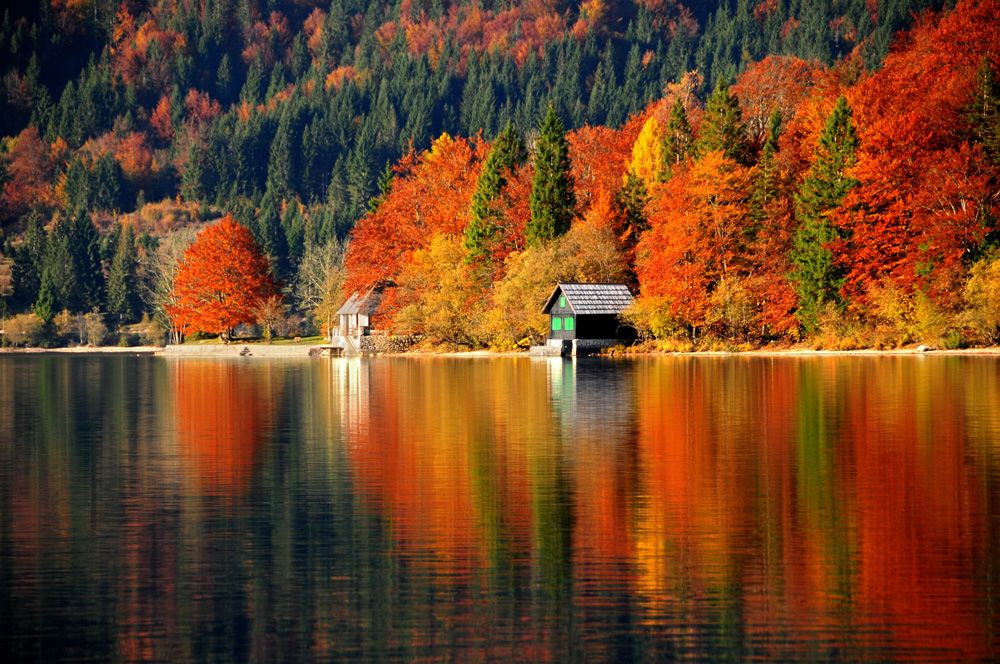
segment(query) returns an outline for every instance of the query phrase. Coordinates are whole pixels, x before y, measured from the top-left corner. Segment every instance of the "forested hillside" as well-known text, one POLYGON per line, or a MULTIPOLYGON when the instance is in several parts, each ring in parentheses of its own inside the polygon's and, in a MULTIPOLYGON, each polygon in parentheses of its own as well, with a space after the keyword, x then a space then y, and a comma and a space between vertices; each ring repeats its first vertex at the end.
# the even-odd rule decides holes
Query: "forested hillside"
MULTIPOLYGON (((524 227, 532 210, 506 187, 529 187, 540 124, 549 108, 570 133, 570 145, 596 159, 604 175, 577 174, 573 219, 584 219, 595 204, 628 209, 635 224, 618 248, 626 253, 626 276, 642 287, 642 233, 657 230, 654 189, 691 176, 715 144, 741 169, 737 177, 752 180, 766 170, 772 180, 754 185, 756 220, 771 200, 791 200, 812 159, 821 116, 831 111, 831 99, 878 74, 896 31, 910 26, 921 11, 948 11, 951 3, 911 0, 677 2, 672 0, 621 2, 389 2, 285 0, 56 0, 10 4, 0 26, 0 129, 3 139, 1 219, 9 271, 6 302, 13 311, 34 311, 51 320, 59 311, 111 313, 120 323, 150 312, 165 326, 173 265, 200 222, 228 212, 250 229, 267 254, 292 310, 311 318, 334 286, 320 274, 339 259, 340 243, 363 215, 378 219, 414 171, 454 144, 468 151, 467 167, 454 172, 447 191, 466 186, 470 200, 452 202, 450 234, 466 234, 470 213, 494 240, 498 223, 524 227), (526 143, 523 156, 496 194, 512 207, 505 221, 483 225, 471 197, 492 140, 504 129, 526 143), (703 119, 732 84, 742 148, 704 138, 703 119), (679 101, 697 150, 674 153, 675 169, 663 166, 663 128, 682 119, 667 108, 679 101), (769 126, 777 101, 786 129, 769 126), (633 142, 645 135, 651 146, 634 157, 633 142)), ((350 286, 361 285, 360 273, 389 275, 387 246, 371 246, 369 260, 380 269, 347 271, 350 286)), ((787 333, 793 323, 815 327, 787 297, 783 325, 766 328, 763 336, 787 333)), ((995 37, 975 57, 995 66, 995 37)), ((505 276, 504 252, 494 255, 493 280, 505 276)), ((516 235, 507 238, 508 253, 525 249, 516 235)), ((718 279, 710 278, 706 292, 715 293, 718 279)), ((413 210, 391 223, 411 222, 413 210)))

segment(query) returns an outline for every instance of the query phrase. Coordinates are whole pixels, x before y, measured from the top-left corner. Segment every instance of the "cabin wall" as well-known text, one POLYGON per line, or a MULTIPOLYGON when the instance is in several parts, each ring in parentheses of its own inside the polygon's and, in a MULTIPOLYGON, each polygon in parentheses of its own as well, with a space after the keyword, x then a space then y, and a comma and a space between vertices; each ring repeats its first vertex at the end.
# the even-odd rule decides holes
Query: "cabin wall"
POLYGON ((576 318, 573 311, 565 300, 560 290, 556 297, 553 305, 546 313, 550 314, 549 327, 549 339, 571 340, 577 338, 576 323, 576 318), (567 331, 565 323, 567 318, 573 320, 573 329, 567 331), (553 320, 559 318, 559 330, 554 329, 553 320))

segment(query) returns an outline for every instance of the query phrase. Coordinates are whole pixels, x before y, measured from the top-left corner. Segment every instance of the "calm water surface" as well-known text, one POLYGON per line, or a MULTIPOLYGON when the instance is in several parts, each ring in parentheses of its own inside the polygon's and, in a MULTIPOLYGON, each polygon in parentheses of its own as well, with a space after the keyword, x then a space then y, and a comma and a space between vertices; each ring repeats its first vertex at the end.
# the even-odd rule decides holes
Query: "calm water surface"
POLYGON ((395 359, 269 362, 258 359, 215 361, 125 357, 0 357, 0 655, 21 660, 289 661, 414 659, 567 661, 697 660, 993 660, 1000 654, 1000 360, 987 357, 661 358, 632 361, 495 359, 395 359))

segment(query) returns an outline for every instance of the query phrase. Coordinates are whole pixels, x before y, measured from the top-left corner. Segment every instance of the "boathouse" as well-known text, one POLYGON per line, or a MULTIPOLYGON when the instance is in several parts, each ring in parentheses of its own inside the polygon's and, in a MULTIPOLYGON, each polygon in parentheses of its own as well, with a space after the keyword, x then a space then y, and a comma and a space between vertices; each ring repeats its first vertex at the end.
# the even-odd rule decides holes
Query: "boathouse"
POLYGON ((633 302, 633 297, 627 285, 610 283, 558 283, 544 305, 542 312, 549 316, 549 347, 558 347, 563 355, 574 355, 597 351, 603 348, 635 340, 635 330, 621 321, 620 316, 633 302))
POLYGON ((368 335, 373 327, 372 320, 381 302, 384 291, 389 284, 383 281, 376 284, 365 292, 354 292, 340 308, 337 312, 338 321, 337 332, 340 336, 349 337, 358 337, 368 335))

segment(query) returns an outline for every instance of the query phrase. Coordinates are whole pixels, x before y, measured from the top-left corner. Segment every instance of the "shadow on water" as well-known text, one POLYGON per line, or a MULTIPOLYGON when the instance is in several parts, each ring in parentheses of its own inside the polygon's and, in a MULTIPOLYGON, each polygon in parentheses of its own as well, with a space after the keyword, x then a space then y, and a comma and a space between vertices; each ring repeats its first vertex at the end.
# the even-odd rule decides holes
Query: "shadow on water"
POLYGON ((42 356, 0 358, 0 650, 18 660, 222 660, 395 659, 632 660, 636 659, 914 661, 996 658, 1000 496, 1000 362, 974 357, 542 359, 390 358, 281 362, 42 356))

